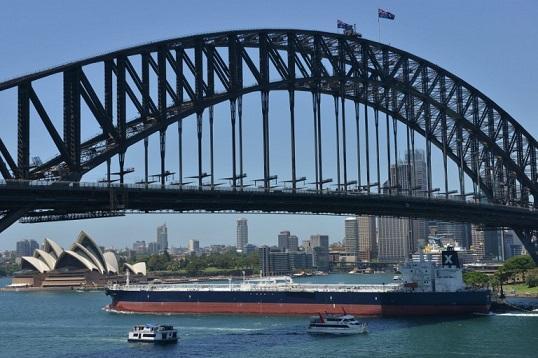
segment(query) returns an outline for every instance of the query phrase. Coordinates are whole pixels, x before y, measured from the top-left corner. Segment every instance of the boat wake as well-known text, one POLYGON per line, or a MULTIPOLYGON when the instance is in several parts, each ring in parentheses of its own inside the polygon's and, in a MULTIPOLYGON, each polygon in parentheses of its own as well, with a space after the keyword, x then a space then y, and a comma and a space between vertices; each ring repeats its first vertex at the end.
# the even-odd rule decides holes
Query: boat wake
POLYGON ((491 312, 486 314, 484 313, 475 313, 475 315, 486 316, 499 316, 518 317, 537 317, 538 319, 538 313, 527 313, 515 312, 499 313, 495 313, 491 312))

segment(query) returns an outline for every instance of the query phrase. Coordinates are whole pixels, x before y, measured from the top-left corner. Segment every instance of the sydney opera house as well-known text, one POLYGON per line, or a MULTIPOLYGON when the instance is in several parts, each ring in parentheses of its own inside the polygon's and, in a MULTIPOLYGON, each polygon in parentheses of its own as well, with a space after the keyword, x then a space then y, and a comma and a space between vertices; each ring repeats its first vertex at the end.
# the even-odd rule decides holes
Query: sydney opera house
POLYGON ((126 270, 135 276, 146 276, 146 266, 144 262, 137 263, 132 265, 126 264, 120 269, 116 256, 112 251, 103 252, 90 236, 81 231, 76 241, 66 251, 54 241, 47 238, 40 249, 35 250, 33 256, 22 256, 21 261, 21 270, 13 278, 12 285, 48 288, 91 287, 101 287, 110 281, 122 281, 122 271, 126 270))

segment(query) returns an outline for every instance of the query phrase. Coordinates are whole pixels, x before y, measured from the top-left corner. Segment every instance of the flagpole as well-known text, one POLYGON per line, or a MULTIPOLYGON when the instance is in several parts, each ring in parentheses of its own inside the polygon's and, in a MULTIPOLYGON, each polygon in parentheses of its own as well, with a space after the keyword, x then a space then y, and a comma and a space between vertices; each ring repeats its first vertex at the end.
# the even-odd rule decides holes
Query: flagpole
POLYGON ((377 28, 378 38, 378 42, 381 42, 381 22, 379 20, 379 15, 377 15, 377 28))

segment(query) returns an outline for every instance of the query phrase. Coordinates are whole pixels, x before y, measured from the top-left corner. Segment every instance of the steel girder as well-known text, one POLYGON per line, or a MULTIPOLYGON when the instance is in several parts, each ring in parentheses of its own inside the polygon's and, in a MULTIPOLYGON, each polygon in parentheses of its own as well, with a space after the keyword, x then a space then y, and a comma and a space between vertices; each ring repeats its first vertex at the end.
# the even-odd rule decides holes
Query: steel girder
MULTIPOLYGON (((122 50, 21 77, 0 83, 0 91, 15 87, 18 91, 17 159, 16 164, 0 138, 0 173, 4 178, 33 179, 79 180, 82 175, 118 154, 122 174, 125 152, 128 147, 156 132, 160 132, 161 149, 165 144, 165 131, 168 126, 192 114, 198 114, 199 136, 201 132, 201 113, 219 102, 240 99, 242 95, 255 91, 262 92, 262 114, 267 115, 269 90, 286 90, 290 92, 290 104, 293 91, 309 91, 317 95, 324 93, 366 104, 401 121, 439 148, 459 166, 461 179, 464 172, 473 180, 476 194, 482 192, 490 202, 512 206, 534 206, 538 192, 536 160, 537 142, 518 122, 492 100, 460 78, 428 61, 398 49, 358 37, 313 31, 265 29, 214 33, 167 40, 122 50), (55 130, 32 84, 41 79, 56 74, 63 74, 64 133, 62 138, 55 130), (30 160, 31 137, 29 127, 30 105, 34 106, 58 150, 58 155, 45 163, 32 166, 30 160), (102 129, 102 133, 84 142, 80 141, 80 113, 81 97, 102 129), (85 73, 85 67, 100 63, 104 65, 104 78, 90 80, 85 73), (126 101, 131 102, 139 114, 138 118, 126 120, 126 101), (152 98, 149 90, 151 75, 157 78, 157 98, 152 98), (103 101, 96 93, 97 86, 105 89, 103 101), (141 63, 139 70, 132 64, 136 61, 141 63), (115 100, 116 114, 111 112, 115 100), (253 50, 259 60, 254 61, 253 50), (245 76, 253 83, 245 83, 245 76), (167 103, 167 96, 174 103, 167 103)), ((267 145, 264 145, 264 168, 265 186, 271 175, 267 145)), ((161 180, 164 180, 164 165, 161 165, 161 180)), ((161 150, 161 163, 164 163, 164 150, 161 150)), ((268 142, 268 133, 264 133, 264 142, 268 142)))

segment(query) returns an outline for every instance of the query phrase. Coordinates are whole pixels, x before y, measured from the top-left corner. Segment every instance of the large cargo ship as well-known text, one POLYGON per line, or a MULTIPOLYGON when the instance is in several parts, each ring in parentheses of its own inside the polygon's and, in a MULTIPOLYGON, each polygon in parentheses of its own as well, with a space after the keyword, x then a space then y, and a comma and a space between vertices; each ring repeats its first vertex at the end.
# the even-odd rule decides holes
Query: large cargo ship
POLYGON ((407 262, 400 267, 401 275, 398 283, 368 285, 356 284, 312 284, 294 283, 290 277, 270 277, 225 284, 203 284, 199 283, 175 285, 154 284, 140 285, 112 285, 106 288, 106 294, 111 296, 112 302, 108 308, 117 311, 149 313, 207 313, 272 314, 315 314, 320 312, 337 313, 345 312, 356 315, 402 316, 407 315, 445 315, 479 313, 488 313, 490 305, 490 290, 467 289, 464 284, 456 251, 449 250, 442 253, 442 265, 437 265, 429 259, 421 258, 420 262, 407 262))

